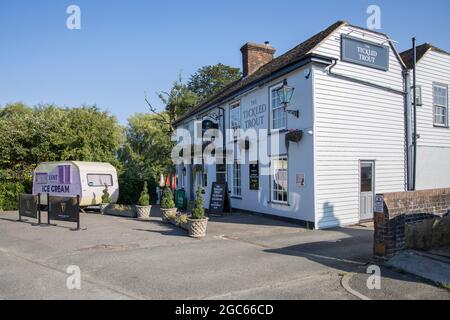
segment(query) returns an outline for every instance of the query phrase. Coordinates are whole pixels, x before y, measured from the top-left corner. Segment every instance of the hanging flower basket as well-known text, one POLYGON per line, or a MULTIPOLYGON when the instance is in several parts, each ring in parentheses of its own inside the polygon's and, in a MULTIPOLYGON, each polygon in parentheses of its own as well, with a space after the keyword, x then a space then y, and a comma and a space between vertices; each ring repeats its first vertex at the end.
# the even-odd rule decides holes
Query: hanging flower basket
POLYGON ((297 143, 300 142, 303 136, 303 131, 298 129, 292 129, 288 131, 285 136, 285 140, 286 146, 289 146, 289 142, 293 142, 297 143))

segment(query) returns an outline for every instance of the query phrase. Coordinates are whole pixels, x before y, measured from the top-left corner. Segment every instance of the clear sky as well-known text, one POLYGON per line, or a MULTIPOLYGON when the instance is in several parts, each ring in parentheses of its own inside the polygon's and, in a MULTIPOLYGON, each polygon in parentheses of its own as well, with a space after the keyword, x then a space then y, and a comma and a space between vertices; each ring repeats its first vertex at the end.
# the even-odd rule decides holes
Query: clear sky
POLYGON ((411 47, 411 37, 415 35, 420 43, 429 42, 450 52, 450 0, 415 1, 411 0, 329 0, 300 1, 278 0, 267 1, 261 0, 183 0, 125 0, 28 0, 0 0, 0 106, 12 102, 21 101, 30 105, 49 103, 72 107, 84 104, 95 104, 117 116, 120 122, 125 124, 127 117, 136 112, 145 112, 144 92, 148 92, 149 99, 157 106, 162 107, 154 92, 168 90, 180 72, 185 78, 200 67, 220 62, 241 68, 241 55, 239 49, 247 41, 262 43, 267 40, 277 49, 277 55, 281 54, 338 20, 344 20, 365 27, 367 18, 366 9, 371 3, 381 6, 382 30, 398 42, 397 47, 400 51, 411 47), (66 29, 67 7, 76 3, 81 9, 81 30, 70 30, 66 29))

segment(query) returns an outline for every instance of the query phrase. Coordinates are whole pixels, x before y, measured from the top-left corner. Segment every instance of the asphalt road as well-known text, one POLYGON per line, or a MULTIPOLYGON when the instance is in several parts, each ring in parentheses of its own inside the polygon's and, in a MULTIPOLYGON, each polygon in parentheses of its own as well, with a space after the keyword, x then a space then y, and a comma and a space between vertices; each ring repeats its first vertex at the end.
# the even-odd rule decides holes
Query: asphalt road
MULTIPOLYGON (((160 218, 154 217, 147 221, 91 214, 82 214, 82 231, 71 231, 72 224, 60 223, 56 226, 37 226, 32 222, 16 222, 17 213, 0 213, 0 299, 359 299, 342 286, 341 280, 344 275, 357 273, 349 283, 359 290, 365 290, 365 269, 371 258, 373 231, 370 227, 361 226, 323 231, 309 231, 295 225, 255 216, 241 215, 225 218, 215 218, 208 224, 208 236, 201 240, 188 238, 185 231, 160 223, 160 218), (81 290, 70 290, 66 288, 67 266, 77 265, 81 271, 81 290)), ((382 280, 382 291, 363 293, 376 299, 424 298, 428 299, 449 298, 448 291, 437 288, 433 285, 405 275, 400 279, 390 274, 382 280), (401 290, 397 289, 400 280, 401 290), (418 290, 427 294, 418 294, 418 290)))

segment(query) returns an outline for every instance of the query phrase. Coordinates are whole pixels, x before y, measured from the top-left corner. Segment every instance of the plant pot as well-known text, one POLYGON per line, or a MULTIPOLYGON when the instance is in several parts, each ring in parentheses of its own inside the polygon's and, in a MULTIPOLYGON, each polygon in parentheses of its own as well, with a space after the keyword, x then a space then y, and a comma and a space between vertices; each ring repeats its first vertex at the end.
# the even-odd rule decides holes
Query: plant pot
POLYGON ((207 226, 208 218, 203 218, 205 219, 188 219, 189 227, 189 236, 194 238, 198 238, 205 237, 206 235, 207 226))
POLYGON ((160 211, 161 211, 162 221, 166 223, 170 223, 170 217, 172 217, 176 216, 177 210, 177 208, 173 208, 167 209, 161 208, 160 211))
POLYGON ((100 213, 102 214, 105 214, 106 209, 109 205, 109 203, 103 203, 99 205, 100 209, 100 213))
POLYGON ((136 205, 135 207, 138 220, 139 219, 146 219, 150 217, 151 205, 149 206, 142 206, 136 205))

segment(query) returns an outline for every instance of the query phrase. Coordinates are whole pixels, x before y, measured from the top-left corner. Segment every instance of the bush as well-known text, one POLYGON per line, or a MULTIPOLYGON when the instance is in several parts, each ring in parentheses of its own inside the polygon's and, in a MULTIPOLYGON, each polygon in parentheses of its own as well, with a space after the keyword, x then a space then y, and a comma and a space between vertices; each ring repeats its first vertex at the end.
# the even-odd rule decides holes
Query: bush
POLYGON ((175 202, 174 204, 173 194, 169 187, 168 189, 167 187, 166 187, 163 192, 161 203, 161 208, 166 209, 170 209, 175 208, 175 202))
POLYGON ((148 193, 148 188, 146 180, 144 183, 144 186, 139 198, 138 203, 139 206, 149 206, 150 204, 150 197, 148 193))
POLYGON ((110 195, 108 191, 108 187, 105 183, 105 189, 103 190, 102 199, 102 203, 105 204, 110 203, 111 201, 110 195))
POLYGON ((203 193, 202 195, 203 190, 201 186, 199 186, 197 192, 196 202, 195 207, 192 211, 192 219, 203 219, 204 217, 203 198, 203 193))
POLYGON ((19 196, 20 193, 25 193, 26 189, 24 183, 18 182, 0 182, 0 211, 18 210, 18 206, 19 196))

